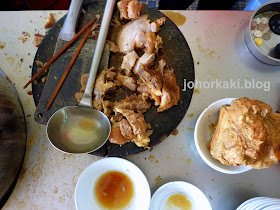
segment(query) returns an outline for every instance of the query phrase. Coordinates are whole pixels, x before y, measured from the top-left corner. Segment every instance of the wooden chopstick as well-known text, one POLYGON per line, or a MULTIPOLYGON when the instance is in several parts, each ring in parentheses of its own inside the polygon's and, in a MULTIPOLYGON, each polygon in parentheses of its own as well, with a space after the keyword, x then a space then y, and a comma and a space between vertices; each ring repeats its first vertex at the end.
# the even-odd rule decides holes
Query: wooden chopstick
POLYGON ((87 39, 87 38, 90 33, 93 26, 93 23, 92 26, 88 29, 79 46, 71 60, 63 75, 58 84, 52 96, 47 105, 45 110, 48 111, 48 110, 56 97, 58 93, 69 72, 76 59, 82 48, 84 44, 87 39))
POLYGON ((69 41, 66 45, 59 50, 59 52, 57 52, 55 56, 54 56, 39 70, 27 83, 23 88, 25 89, 28 85, 34 81, 43 71, 47 68, 69 47, 80 35, 96 21, 96 18, 94 18, 75 35, 73 39, 69 41))

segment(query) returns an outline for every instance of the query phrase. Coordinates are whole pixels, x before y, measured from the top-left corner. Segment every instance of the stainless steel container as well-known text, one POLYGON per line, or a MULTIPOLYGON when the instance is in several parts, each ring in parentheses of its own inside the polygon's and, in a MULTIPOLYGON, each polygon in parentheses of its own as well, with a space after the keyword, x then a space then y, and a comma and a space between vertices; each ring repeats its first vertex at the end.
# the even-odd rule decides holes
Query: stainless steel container
MULTIPOLYGON (((280 65, 280 59, 278 59, 272 56, 267 53, 264 53, 255 43, 251 32, 252 30, 251 29, 252 23, 255 17, 256 17, 260 14, 267 12, 279 12, 280 14, 280 2, 279 0, 277 1, 273 0, 275 1, 270 1, 262 5, 255 11, 250 20, 249 26, 247 28, 245 34, 245 38, 246 44, 251 53, 258 59, 263 62, 267 64, 274 65, 280 65)), ((279 42, 277 43, 280 43, 280 35, 278 35, 279 37, 279 42)))
POLYGON ((21 103, 16 91, 14 87, 7 79, 5 74, 0 70, 0 210, 12 191, 20 172, 20 171, 24 156, 26 144, 26 128, 25 117, 21 103))

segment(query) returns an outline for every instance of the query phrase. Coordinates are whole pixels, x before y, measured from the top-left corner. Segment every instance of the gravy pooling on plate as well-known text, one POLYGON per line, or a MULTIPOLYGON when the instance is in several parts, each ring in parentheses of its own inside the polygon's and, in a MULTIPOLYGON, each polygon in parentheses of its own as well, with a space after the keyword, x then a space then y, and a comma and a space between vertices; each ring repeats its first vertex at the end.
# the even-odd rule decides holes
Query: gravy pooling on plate
POLYGON ((134 193, 134 189, 133 184, 130 178, 125 174, 121 172, 117 171, 109 171, 102 175, 98 180, 95 186, 94 191, 98 202, 104 207, 108 209, 122 209, 126 207, 131 203, 134 193))

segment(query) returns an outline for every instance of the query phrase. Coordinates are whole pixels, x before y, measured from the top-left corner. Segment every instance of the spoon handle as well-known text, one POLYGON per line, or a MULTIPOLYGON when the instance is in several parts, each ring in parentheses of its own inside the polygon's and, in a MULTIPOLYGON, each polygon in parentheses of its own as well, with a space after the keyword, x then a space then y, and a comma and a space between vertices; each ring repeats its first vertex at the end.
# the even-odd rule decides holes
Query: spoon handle
POLYGON ((103 51, 107 35, 111 20, 112 15, 115 5, 116 0, 107 0, 107 1, 102 19, 101 27, 99 33, 93 58, 91 66, 87 83, 85 90, 85 91, 81 100, 79 106, 85 106, 92 107, 92 98, 93 90, 97 73, 98 68, 103 51))
POLYGON ((72 0, 67 14, 66 19, 61 30, 59 34, 59 39, 61 39, 66 41, 70 41, 76 34, 75 30, 77 22, 80 12, 82 6, 83 0, 72 0))

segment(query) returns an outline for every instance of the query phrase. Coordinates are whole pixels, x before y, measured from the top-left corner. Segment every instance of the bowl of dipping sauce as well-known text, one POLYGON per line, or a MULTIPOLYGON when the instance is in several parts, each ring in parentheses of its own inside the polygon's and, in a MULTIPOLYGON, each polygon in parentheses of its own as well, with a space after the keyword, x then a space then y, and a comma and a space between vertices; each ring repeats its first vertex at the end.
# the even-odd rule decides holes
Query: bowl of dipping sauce
POLYGON ((232 100, 237 98, 225 98, 215 102, 211 104, 202 112, 197 121, 194 132, 194 137, 196 148, 200 156, 204 161, 207 164, 212 168, 220 172, 228 174, 237 174, 245 172, 252 169, 250 166, 243 166, 245 165, 237 166, 230 166, 222 164, 219 160, 213 158, 208 147, 207 146, 211 140, 213 135, 215 131, 215 127, 218 121, 220 108, 224 105, 230 105, 232 100))
POLYGON ((105 158, 95 162, 86 168, 80 176, 77 183, 75 191, 75 204, 77 210, 86 210, 90 209, 101 210, 107 209, 118 210, 123 209, 144 210, 148 210, 149 208, 151 196, 150 188, 146 177, 138 167, 132 163, 124 159, 112 157, 113 158, 105 158))
POLYGON ((176 181, 174 182, 170 182, 162 186, 153 194, 151 203, 150 210, 169 210, 173 209, 196 210, 201 210, 199 209, 208 210, 212 210, 211 206, 207 198, 202 191, 195 186, 189 183, 181 181, 176 181))

